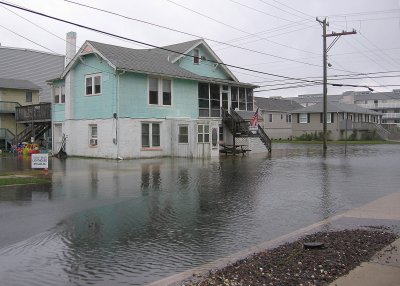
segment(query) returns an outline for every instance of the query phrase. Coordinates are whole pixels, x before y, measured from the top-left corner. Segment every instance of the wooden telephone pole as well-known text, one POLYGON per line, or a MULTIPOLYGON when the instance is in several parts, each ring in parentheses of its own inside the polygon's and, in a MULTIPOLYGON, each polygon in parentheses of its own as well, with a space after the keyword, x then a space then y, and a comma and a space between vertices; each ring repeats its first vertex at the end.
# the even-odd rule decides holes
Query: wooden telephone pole
POLYGON ((341 36, 346 35, 357 34, 356 29, 350 32, 344 31, 337 33, 333 32, 327 35, 327 27, 329 24, 326 19, 320 21, 317 17, 316 20, 322 25, 323 29, 323 36, 322 34, 323 40, 323 149, 326 150, 327 148, 327 52, 331 49, 341 36), (327 37, 335 37, 331 44, 327 47, 327 37))

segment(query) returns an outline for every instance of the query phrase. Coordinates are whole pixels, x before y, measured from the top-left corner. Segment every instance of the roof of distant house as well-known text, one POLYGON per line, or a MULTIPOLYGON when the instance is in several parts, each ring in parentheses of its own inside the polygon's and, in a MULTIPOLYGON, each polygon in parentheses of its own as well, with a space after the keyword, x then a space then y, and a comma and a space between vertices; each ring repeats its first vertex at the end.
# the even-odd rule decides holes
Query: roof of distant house
POLYGON ((40 90, 40 87, 30 81, 26 80, 12 79, 0 78, 0 88, 10 89, 29 90, 36 90, 34 91, 40 90))
MULTIPOLYGON (((352 104, 336 103, 332 102, 328 102, 327 105, 327 112, 338 112, 355 113, 362 114, 379 115, 382 113, 377 112, 352 104)), ((323 103, 317 103, 317 104, 292 111, 292 113, 319 113, 323 112, 323 103)))
POLYGON ((254 98, 256 106, 263 110, 272 111, 290 111, 301 108, 302 107, 300 104, 293 100, 289 99, 271 98, 256 97, 254 98))

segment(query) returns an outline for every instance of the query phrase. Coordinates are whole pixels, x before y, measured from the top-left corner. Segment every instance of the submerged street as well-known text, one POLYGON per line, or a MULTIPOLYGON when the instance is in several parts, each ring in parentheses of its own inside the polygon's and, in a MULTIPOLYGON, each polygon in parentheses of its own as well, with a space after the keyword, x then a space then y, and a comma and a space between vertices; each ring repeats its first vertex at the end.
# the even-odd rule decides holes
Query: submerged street
MULTIPOLYGON (((223 156, 215 160, 194 160, 179 158, 169 158, 117 161, 113 160, 70 158, 63 160, 52 158, 50 168, 51 186, 31 186, 3 187, 0 192, 0 278, 4 285, 114 285, 120 283, 143 285, 192 268, 275 238, 398 191, 400 180, 398 169, 400 158, 399 145, 349 145, 346 153, 343 145, 330 145, 327 154, 323 155, 321 145, 275 144, 271 155, 223 156)), ((31 167, 28 160, 0 156, 0 172, 27 170, 31 167)))

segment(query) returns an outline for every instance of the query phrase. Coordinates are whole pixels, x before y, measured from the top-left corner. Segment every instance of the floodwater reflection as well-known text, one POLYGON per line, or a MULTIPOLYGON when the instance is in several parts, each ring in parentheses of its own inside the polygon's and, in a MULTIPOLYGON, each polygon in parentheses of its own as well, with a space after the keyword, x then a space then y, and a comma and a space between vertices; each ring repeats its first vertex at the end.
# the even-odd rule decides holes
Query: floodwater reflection
POLYGON ((27 281, 40 285, 89 285, 114 285, 120 283, 132 285, 141 285, 225 256, 251 246, 274 238, 395 191, 400 183, 398 175, 398 164, 400 157, 398 145, 349 146, 345 157, 341 146, 331 147, 324 158, 320 146, 304 146, 284 144, 277 144, 271 156, 224 157, 219 160, 190 160, 173 158, 123 161, 68 158, 64 161, 52 159, 52 183, 50 190, 51 195, 40 200, 31 200, 29 204, 16 205, 15 201, 25 201, 24 195, 14 195, 0 196, 0 228, 8 230, 7 234, 0 233, 0 279, 6 285, 26 285, 27 281))

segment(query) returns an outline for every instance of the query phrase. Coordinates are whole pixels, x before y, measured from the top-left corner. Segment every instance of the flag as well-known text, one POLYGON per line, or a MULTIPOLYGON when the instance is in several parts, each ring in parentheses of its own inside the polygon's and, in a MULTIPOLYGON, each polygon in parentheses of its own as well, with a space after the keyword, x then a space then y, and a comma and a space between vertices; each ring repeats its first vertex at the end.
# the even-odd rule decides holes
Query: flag
POLYGON ((258 112, 259 108, 258 107, 255 113, 252 117, 250 123, 251 126, 253 127, 257 127, 258 125, 258 112))

